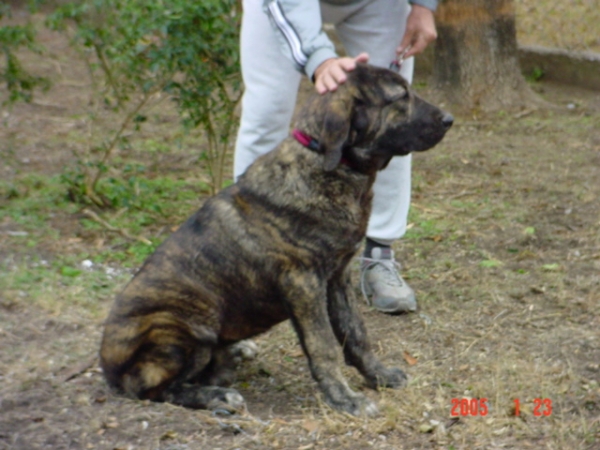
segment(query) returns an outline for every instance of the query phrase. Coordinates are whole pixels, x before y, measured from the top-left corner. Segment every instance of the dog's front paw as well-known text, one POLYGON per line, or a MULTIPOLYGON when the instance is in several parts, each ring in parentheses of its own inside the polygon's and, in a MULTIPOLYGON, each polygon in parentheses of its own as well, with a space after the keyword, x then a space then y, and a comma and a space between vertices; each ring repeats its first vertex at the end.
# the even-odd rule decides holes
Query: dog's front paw
POLYGON ((407 383, 407 377, 405 373, 398 368, 391 367, 393 368, 386 368, 378 373, 376 376, 377 382, 377 387, 396 388, 404 387, 407 383))
POLYGON ((222 409, 232 412, 242 410, 245 404, 244 398, 235 389, 218 387, 206 387, 204 395, 206 395, 210 398, 207 404, 207 409, 211 410, 222 409))
POLYGON ((339 411, 348 413, 355 416, 374 416, 378 414, 378 408, 373 402, 366 397, 350 390, 343 395, 337 394, 339 395, 325 395, 326 402, 333 408, 339 411))

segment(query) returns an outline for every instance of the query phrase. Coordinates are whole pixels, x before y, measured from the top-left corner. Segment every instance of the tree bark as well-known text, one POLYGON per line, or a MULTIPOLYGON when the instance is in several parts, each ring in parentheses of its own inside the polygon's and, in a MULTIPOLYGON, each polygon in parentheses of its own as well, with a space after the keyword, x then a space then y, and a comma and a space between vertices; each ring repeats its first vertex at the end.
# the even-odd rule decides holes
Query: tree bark
POLYGON ((438 31, 433 72, 435 85, 452 104, 468 109, 480 109, 486 111, 502 109, 510 109, 522 107, 536 99, 523 77, 519 67, 516 34, 514 0, 443 0, 439 5, 436 19, 438 31))

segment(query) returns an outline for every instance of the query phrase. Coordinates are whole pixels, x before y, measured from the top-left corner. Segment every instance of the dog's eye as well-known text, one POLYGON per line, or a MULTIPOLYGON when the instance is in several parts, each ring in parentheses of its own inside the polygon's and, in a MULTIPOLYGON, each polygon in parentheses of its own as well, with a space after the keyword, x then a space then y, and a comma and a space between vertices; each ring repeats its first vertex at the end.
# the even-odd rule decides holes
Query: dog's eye
POLYGON ((408 90, 404 90, 400 93, 398 93, 389 99, 389 102, 392 103, 404 101, 408 101, 410 97, 410 93, 408 90))
POLYGON ((407 90, 406 90, 398 97, 401 97, 397 100, 408 100, 410 97, 410 92, 407 90))

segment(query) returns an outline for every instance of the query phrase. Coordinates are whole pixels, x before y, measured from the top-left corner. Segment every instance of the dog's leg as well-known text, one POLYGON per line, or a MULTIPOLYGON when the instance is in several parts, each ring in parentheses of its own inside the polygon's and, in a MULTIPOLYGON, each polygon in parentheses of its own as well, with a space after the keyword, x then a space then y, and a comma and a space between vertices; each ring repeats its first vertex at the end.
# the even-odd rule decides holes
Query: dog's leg
POLYGON ((225 346, 215 347, 212 352, 212 359, 206 369, 197 377, 197 381, 202 385, 219 386, 230 386, 234 381, 236 368, 244 361, 254 359, 258 352, 258 347, 252 340, 244 340, 225 346))
POLYGON ((332 327, 337 338, 343 348, 346 362, 358 369, 370 387, 377 388, 378 386, 396 388, 406 384, 406 376, 399 368, 386 368, 375 355, 371 349, 366 330, 361 314, 357 307, 350 281, 349 271, 345 272, 342 276, 331 281, 328 286, 328 311, 332 327))
POLYGON ((326 304, 326 288, 323 282, 312 274, 300 275, 288 273, 282 283, 285 294, 285 300, 291 315, 291 319, 308 360, 312 376, 317 382, 324 395, 325 401, 334 408, 355 415, 367 414, 372 415, 377 414, 377 408, 374 403, 364 396, 351 390, 341 372, 340 367, 341 358, 339 346, 331 345, 335 338, 328 316, 326 304))

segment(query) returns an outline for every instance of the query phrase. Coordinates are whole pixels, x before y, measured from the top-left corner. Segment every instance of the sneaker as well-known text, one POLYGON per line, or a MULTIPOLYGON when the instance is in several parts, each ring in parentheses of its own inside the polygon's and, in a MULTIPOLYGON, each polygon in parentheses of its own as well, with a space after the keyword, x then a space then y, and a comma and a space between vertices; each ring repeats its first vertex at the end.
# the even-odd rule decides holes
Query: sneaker
POLYGON ((395 313, 413 311, 417 309, 415 294, 413 290, 402 278, 399 273, 400 265, 394 259, 393 251, 389 248, 385 247, 374 247, 371 252, 371 257, 361 257, 361 289, 367 302, 379 311, 387 313, 395 313), (371 298, 369 302, 369 295, 371 298))

